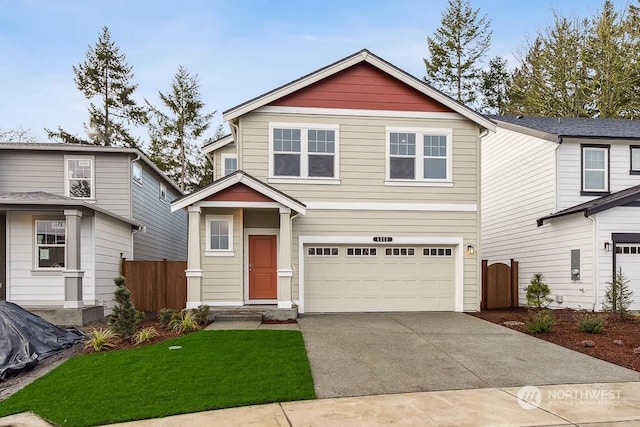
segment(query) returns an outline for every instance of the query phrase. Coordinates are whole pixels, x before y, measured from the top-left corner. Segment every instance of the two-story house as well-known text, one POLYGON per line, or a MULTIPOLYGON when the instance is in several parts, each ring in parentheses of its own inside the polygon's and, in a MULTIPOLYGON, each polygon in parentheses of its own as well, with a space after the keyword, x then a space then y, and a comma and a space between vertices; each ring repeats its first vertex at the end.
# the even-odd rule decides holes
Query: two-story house
POLYGON ((180 189, 137 149, 61 144, 21 144, 1 143, 0 148, 0 298, 31 308, 62 307, 70 309, 93 318, 109 313, 113 305, 114 277, 118 276, 121 257, 145 260, 186 259, 187 214, 182 212, 170 213, 170 202, 183 195, 180 189))
POLYGON ((615 270, 620 268, 630 281, 636 296, 635 308, 640 308, 640 219, 638 208, 640 196, 640 124, 637 120, 609 119, 492 116, 498 127, 496 133, 488 135, 482 141, 482 235, 483 257, 492 262, 514 259, 519 261, 519 275, 520 301, 524 301, 524 290, 534 273, 542 273, 550 287, 554 300, 553 306, 600 310, 607 283, 611 281, 615 270))
POLYGON ((189 232, 187 305, 238 306, 249 304, 273 304, 285 310, 295 306, 299 312, 423 311, 479 310, 479 268, 480 134, 496 128, 492 122, 369 52, 363 50, 228 110, 222 114, 232 133, 204 148, 214 162, 217 181, 172 203, 172 210, 189 209, 189 232))

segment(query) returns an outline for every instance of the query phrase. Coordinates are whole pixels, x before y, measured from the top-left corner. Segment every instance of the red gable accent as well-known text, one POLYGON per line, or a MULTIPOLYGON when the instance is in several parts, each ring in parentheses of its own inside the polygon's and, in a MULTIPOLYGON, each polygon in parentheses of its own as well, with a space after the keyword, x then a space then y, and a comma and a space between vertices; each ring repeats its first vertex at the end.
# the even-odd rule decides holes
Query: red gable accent
POLYGON ((449 108, 405 84, 368 63, 359 63, 300 90, 292 93, 269 104, 275 106, 330 108, 383 110, 432 112, 452 112, 449 108))
POLYGON ((273 200, 266 196, 241 183, 238 183, 204 199, 206 201, 226 201, 249 202, 273 202, 273 200))

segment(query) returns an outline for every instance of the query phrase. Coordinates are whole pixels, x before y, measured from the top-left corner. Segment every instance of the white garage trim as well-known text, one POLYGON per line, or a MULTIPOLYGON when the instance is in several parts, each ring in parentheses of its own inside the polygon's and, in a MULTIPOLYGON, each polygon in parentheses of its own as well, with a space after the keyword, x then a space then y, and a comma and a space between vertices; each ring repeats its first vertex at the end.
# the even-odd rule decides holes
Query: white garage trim
POLYGON ((373 242, 373 236, 299 236, 298 243, 299 275, 298 273, 299 285, 299 300, 294 302, 297 304, 299 313, 305 313, 305 245, 312 244, 357 244, 371 246, 383 246, 391 244, 396 245, 455 245, 455 312, 464 312, 463 296, 464 294, 464 262, 463 237, 393 237, 393 242, 373 242))

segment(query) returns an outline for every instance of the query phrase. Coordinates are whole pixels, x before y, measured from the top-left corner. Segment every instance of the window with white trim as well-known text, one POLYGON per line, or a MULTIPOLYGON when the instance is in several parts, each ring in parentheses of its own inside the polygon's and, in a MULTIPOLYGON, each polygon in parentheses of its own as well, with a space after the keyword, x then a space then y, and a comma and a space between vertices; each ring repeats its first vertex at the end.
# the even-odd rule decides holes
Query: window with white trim
POLYGON ((233 215, 206 215, 206 255, 233 255, 233 215))
POLYGON ((37 269, 44 269, 65 268, 65 262, 66 225, 64 220, 35 220, 35 248, 36 252, 35 257, 36 260, 35 265, 37 269))
POLYGON ((134 162, 133 164, 132 162, 132 177, 134 181, 140 184, 142 184, 142 167, 138 162, 134 162))
POLYGON ((66 194, 68 197, 84 199, 94 199, 93 158, 65 158, 66 184, 66 194))
POLYGON ((387 181, 439 182, 450 182, 452 178, 452 129, 413 129, 387 128, 387 181))
POLYGON ((388 256, 414 256, 415 254, 415 248, 401 248, 395 247, 393 248, 386 248, 385 251, 385 255, 388 256))
POLYGON ((640 146, 636 145, 630 145, 630 174, 635 175, 640 174, 640 146))
POLYGON ((423 249, 423 256, 440 256, 449 257, 453 255, 452 250, 451 248, 431 247, 426 247, 424 248, 423 249))
POLYGON ((373 247, 372 248, 366 247, 348 247, 347 250, 347 256, 377 256, 377 248, 373 247))
POLYGON ((307 253, 310 256, 338 256, 339 254, 339 248, 335 247, 312 247, 308 248, 307 253))
POLYGON ((283 178, 334 179, 338 177, 338 126, 330 125, 304 125, 270 124, 270 143, 271 149, 270 170, 272 178, 283 178))
POLYGON ((587 193, 591 192, 600 193, 609 191, 609 146, 596 146, 582 145, 582 191, 587 193))
POLYGON ((221 158, 223 170, 223 176, 226 176, 236 171, 237 169, 237 158, 236 154, 222 154, 221 158))
POLYGON ((165 184, 164 183, 160 183, 159 186, 159 199, 164 202, 167 201, 167 189, 165 184))

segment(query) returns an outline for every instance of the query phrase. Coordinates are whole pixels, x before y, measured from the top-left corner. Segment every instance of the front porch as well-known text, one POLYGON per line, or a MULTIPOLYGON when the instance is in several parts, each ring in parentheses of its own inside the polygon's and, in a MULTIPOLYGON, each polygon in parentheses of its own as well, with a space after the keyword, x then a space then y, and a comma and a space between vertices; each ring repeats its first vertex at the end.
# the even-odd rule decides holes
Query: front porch
POLYGON ((249 320, 270 321, 280 321, 295 320, 298 315, 298 311, 296 305, 289 309, 278 308, 274 305, 245 305, 238 307, 210 307, 210 315, 214 321, 227 320, 249 320))
POLYGON ((58 306, 22 306, 28 311, 41 317, 47 321, 57 326, 64 327, 68 327, 73 326, 80 327, 101 319, 105 317, 103 306, 85 306, 77 308, 65 308, 58 306))

